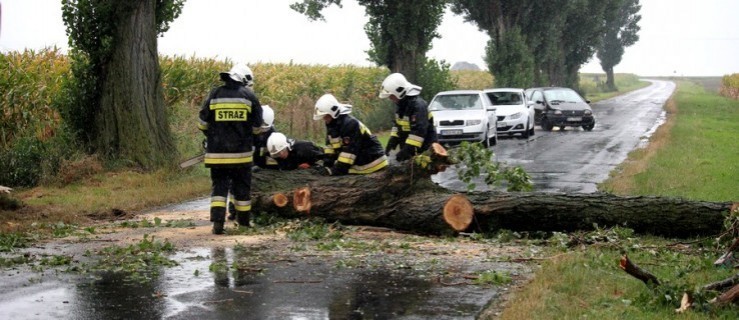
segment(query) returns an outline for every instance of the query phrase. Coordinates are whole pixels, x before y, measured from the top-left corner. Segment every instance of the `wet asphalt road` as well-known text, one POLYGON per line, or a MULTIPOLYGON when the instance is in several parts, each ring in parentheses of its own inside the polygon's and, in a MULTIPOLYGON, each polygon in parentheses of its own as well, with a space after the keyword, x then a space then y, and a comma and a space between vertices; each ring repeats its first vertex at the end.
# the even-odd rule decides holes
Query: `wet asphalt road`
MULTIPOLYGON (((364 261, 373 266, 360 269, 338 268, 317 256, 294 261, 272 258, 270 264, 258 265, 261 271, 237 269, 226 272, 208 271, 214 264, 230 265, 237 261, 250 266, 260 251, 258 247, 248 247, 248 253, 228 246, 208 248, 199 247, 177 252, 172 258, 180 264, 175 268, 163 268, 161 275, 146 284, 124 281, 124 274, 111 272, 92 275, 69 274, 48 269, 41 273, 20 269, 3 270, 4 281, 0 284, 0 319, 358 319, 474 319, 489 305, 500 299, 501 288, 494 287, 443 285, 429 278, 429 274, 443 274, 453 269, 456 274, 473 274, 482 270, 496 270, 514 274, 531 274, 531 270, 523 264, 501 261, 499 253, 469 255, 464 259, 431 264, 418 264, 399 268, 396 261, 386 260, 386 255, 366 257, 364 261)), ((595 130, 588 132, 578 128, 545 132, 538 127, 535 135, 527 140, 517 137, 501 137, 494 149, 496 160, 509 165, 521 165, 533 177, 536 191, 595 193, 597 184, 607 178, 610 171, 625 159, 628 153, 645 141, 664 119, 663 105, 675 89, 674 82, 654 81, 651 86, 625 95, 593 104, 596 121, 595 130)), ((196 212, 203 219, 196 224, 208 234, 207 198, 175 208, 165 208, 159 211, 196 212)), ((464 189, 452 169, 433 178, 450 189, 464 189)), ((39 250, 62 253, 65 249, 48 246, 39 250)))
MULTIPOLYGON (((500 136, 498 144, 494 146, 495 160, 510 166, 522 166, 533 178, 535 191, 591 193, 597 191, 597 184, 608 178, 609 172, 626 159, 628 153, 646 142, 657 127, 664 122, 665 116, 663 106, 675 89, 675 83, 668 81, 649 80, 652 85, 627 94, 591 104, 596 120, 595 128, 589 132, 582 129, 567 127, 563 132, 556 128, 549 133, 537 125, 535 135, 526 140, 517 135, 512 137, 500 136)), ((464 185, 454 179, 457 173, 453 170, 448 170, 435 179, 441 185, 454 190, 464 190, 464 185)), ((485 189, 478 186, 477 191, 485 189)))

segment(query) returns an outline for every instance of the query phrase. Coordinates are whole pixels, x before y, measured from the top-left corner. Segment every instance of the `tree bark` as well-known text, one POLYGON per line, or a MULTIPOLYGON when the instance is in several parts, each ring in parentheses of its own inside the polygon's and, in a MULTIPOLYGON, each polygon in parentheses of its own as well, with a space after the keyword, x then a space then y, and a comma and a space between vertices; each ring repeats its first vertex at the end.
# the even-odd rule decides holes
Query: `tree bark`
POLYGON ((97 116, 99 132, 97 143, 99 150, 109 156, 130 161, 147 169, 166 164, 172 161, 175 150, 165 113, 163 94, 161 86, 157 47, 156 0, 136 0, 124 5, 119 3, 122 11, 117 24, 113 53, 109 62, 105 68, 104 82, 101 97, 101 110, 97 116))
POLYGON ((723 228, 724 214, 729 211, 732 203, 692 201, 674 198, 641 196, 625 197, 603 193, 585 194, 546 193, 539 192, 525 193, 489 192, 463 194, 471 204, 474 214, 467 228, 454 227, 444 219, 444 208, 450 198, 458 194, 434 184, 422 170, 408 166, 394 165, 374 174, 358 176, 324 177, 314 174, 309 170, 286 172, 263 170, 253 174, 252 205, 254 210, 270 212, 287 217, 306 215, 317 216, 346 224, 373 225, 424 234, 450 234, 462 230, 484 232, 506 229, 517 231, 560 231, 591 230, 596 227, 624 226, 643 234, 651 234, 670 237, 688 237, 718 234, 723 228), (293 204, 294 190, 305 187, 311 193, 309 210, 296 210, 293 204), (277 193, 285 194, 292 204, 276 208, 271 197, 277 193))

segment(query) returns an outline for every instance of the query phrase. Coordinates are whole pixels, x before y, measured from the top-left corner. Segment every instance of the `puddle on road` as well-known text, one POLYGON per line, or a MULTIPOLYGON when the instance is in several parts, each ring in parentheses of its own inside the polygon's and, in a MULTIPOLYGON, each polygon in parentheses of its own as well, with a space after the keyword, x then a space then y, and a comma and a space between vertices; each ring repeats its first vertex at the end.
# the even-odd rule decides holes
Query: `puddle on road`
MULTIPOLYGON (((395 262, 383 261, 383 254, 356 261, 361 265, 345 266, 329 265, 323 257, 306 257, 295 260, 264 261, 259 252, 236 248, 197 248, 174 254, 170 258, 178 262, 179 266, 161 269, 146 282, 131 281, 130 274, 122 272, 106 272, 90 275, 51 272, 41 278, 31 272, 13 274, 14 284, 4 283, 0 301, 0 319, 70 318, 75 319, 306 319, 473 319, 492 300, 501 294, 501 287, 473 285, 458 275, 465 274, 472 274, 481 270, 464 270, 467 267, 418 264, 399 265, 395 262), (445 283, 439 276, 450 277, 445 283), (459 276, 454 278, 450 271, 459 276)), ((485 267, 516 276, 520 271, 520 265, 496 262, 485 267)))

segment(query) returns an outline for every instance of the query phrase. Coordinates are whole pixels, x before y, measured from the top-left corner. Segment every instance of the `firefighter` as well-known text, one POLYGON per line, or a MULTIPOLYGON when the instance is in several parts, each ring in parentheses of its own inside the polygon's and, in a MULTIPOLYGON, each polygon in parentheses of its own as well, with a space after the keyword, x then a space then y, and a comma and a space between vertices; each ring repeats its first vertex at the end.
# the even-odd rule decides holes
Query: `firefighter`
POLYGON ((206 167, 210 168, 212 184, 210 219, 213 224, 212 233, 223 234, 226 211, 227 196, 230 188, 233 194, 237 221, 240 226, 249 226, 251 211, 250 193, 251 187, 251 169, 253 158, 253 144, 255 136, 261 132, 262 118, 262 109, 259 101, 252 89, 253 83, 253 74, 250 68, 243 64, 236 64, 227 72, 220 73, 220 77, 224 84, 212 90, 204 102, 199 114, 199 129, 205 134, 207 142, 204 163, 206 167))
MULTIPOLYGON (((278 164, 276 160, 268 155, 266 147, 266 142, 269 137, 275 130, 273 125, 274 119, 274 110, 268 105, 262 105, 262 115, 263 121, 260 133, 255 136, 254 147, 254 166, 252 166, 252 172, 256 171, 260 168, 271 168, 276 169, 278 164)), ((233 199, 233 192, 229 191, 229 202, 227 219, 233 221, 236 217, 236 211, 233 199)))
POLYGON ((392 127, 391 136, 385 149, 385 154, 389 155, 396 147, 400 147, 395 160, 404 161, 428 149, 432 143, 437 142, 437 138, 432 115, 428 110, 428 104, 420 95, 421 87, 411 84, 401 73, 392 73, 383 82, 379 97, 388 98, 396 104, 395 120, 392 127))
POLYGON ((326 175, 367 174, 377 171, 388 166, 388 161, 381 144, 377 138, 365 125, 349 114, 352 106, 339 103, 333 95, 326 94, 317 100, 315 107, 314 120, 324 120, 327 131, 327 146, 324 150, 326 157, 323 166, 318 167, 319 174, 326 175))
POLYGON ((267 148, 271 156, 277 160, 278 164, 278 169, 283 170, 308 169, 314 166, 325 157, 322 148, 309 141, 289 139, 282 133, 276 132, 269 137, 267 144, 267 148))
POLYGON ((273 109, 267 105, 262 105, 263 119, 263 123, 261 127, 261 132, 257 135, 255 143, 255 151, 254 160, 255 168, 269 168, 276 169, 278 164, 276 160, 270 156, 267 147, 267 142, 269 138, 275 131, 273 123, 274 123, 275 115, 273 109))

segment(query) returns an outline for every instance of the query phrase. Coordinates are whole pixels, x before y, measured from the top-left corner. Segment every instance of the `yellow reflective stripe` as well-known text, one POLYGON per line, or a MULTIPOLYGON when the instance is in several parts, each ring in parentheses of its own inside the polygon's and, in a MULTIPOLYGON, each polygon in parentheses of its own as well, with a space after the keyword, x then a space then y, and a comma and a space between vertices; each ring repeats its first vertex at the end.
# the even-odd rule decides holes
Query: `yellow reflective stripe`
POLYGON ((330 144, 341 143, 341 139, 340 137, 332 138, 330 136, 329 141, 330 144))
POLYGON ((428 119, 432 119, 433 118, 433 114, 434 113, 430 112, 428 114, 428 119))
POLYGON ((345 163, 351 165, 353 164, 356 158, 356 155, 349 153, 345 152, 341 152, 337 160, 338 162, 345 163))
POLYGON ((252 152, 246 152, 242 153, 205 153, 204 164, 230 164, 251 163, 253 160, 252 152))
POLYGON ((361 134, 365 134, 366 133, 370 135, 372 134, 370 130, 362 123, 360 123, 360 132, 361 134))
POLYGON ((425 139, 416 135, 410 134, 406 140, 405 143, 409 145, 417 147, 421 147, 423 143, 424 140, 425 139))
POLYGON ((410 126, 410 121, 406 118, 399 118, 401 119, 396 119, 396 123, 400 126, 410 126))
POLYGON ((375 172, 387 166, 388 166, 388 161, 386 156, 383 156, 366 165, 360 166, 354 166, 348 170, 350 174, 367 174, 375 172))
POLYGON ((237 211, 250 211, 251 209, 251 202, 249 201, 235 201, 234 206, 237 211))
POLYGON ((333 143, 331 146, 332 148, 337 149, 341 148, 341 143, 333 143))
POLYGON ((266 157, 266 164, 269 165, 276 165, 279 163, 276 160, 270 157, 266 157))
POLYGON ((324 153, 327 154, 335 154, 335 153, 334 149, 328 146, 326 147, 324 147, 324 153))
POLYGON ((210 106, 210 110, 229 109, 246 109, 249 113, 251 110, 251 106, 247 105, 243 103, 224 103, 214 104, 211 102, 210 106))
POLYGON ((213 196, 212 198, 211 196, 211 207, 226 207, 226 197, 217 196, 213 196))
POLYGON ((209 124, 201 119, 199 119, 198 128, 202 131, 204 131, 208 129, 209 124))

